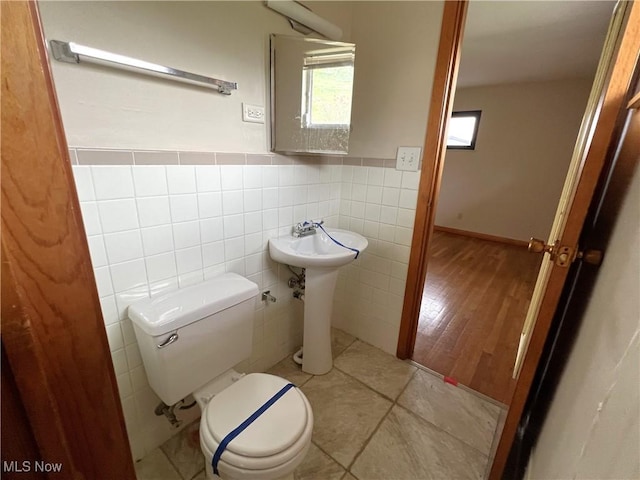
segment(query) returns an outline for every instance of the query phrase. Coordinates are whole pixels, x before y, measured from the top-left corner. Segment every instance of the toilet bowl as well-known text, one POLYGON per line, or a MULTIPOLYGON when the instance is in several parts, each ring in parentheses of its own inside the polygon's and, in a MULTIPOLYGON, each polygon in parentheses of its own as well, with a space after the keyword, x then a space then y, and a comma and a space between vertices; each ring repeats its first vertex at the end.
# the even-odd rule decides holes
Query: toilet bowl
POLYGON ((225 480, 276 480, 293 477, 293 471, 303 460, 310 446, 313 426, 313 414, 310 404, 302 392, 283 378, 263 373, 239 374, 232 368, 251 355, 255 298, 259 290, 254 283, 238 275, 229 273, 205 282, 136 303, 129 307, 129 316, 133 323, 150 386, 165 404, 173 405, 192 393, 201 409, 200 440, 207 478, 221 478, 225 480))
MULTIPOLYGON (((220 477, 226 480, 250 480, 286 478, 301 463, 309 449, 313 425, 313 415, 310 404, 302 392, 296 388, 291 388, 276 402, 232 441, 222 454, 217 466, 220 477)), ((210 400, 203 410, 200 425, 200 441, 205 460, 207 478, 216 478, 213 473, 212 459, 221 442, 229 432, 239 425, 289 382, 281 378, 269 374, 254 373, 245 376, 210 400)), ((195 395, 199 398, 202 392, 198 391, 195 395)))

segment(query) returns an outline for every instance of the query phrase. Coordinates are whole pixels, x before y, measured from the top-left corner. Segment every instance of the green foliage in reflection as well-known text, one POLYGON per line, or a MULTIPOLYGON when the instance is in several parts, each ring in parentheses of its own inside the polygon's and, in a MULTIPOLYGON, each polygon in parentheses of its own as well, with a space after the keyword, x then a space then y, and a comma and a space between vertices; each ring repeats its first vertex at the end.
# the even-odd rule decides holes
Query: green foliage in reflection
POLYGON ((351 112, 353 76, 354 72, 353 66, 337 66, 333 67, 314 68, 312 72, 311 115, 310 121, 311 125, 349 125, 351 112))

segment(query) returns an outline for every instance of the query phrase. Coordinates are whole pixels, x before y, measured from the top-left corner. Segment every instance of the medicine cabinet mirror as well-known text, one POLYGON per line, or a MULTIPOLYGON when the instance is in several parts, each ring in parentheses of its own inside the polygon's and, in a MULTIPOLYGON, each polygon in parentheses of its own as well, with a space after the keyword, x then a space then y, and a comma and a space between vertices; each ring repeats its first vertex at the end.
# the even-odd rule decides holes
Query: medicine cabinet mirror
POLYGON ((355 55, 355 44, 280 35, 271 35, 271 150, 275 152, 302 154, 347 154, 350 133, 355 55))

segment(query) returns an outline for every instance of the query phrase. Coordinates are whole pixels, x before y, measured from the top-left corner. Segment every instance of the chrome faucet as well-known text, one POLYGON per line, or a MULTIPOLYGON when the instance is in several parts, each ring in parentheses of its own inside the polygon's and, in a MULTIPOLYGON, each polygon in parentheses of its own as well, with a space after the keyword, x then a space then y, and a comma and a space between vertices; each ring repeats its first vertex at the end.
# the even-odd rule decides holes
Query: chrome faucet
POLYGON ((303 221, 305 222, 300 222, 294 225, 292 233, 293 237, 302 237, 314 234, 316 233, 316 227, 322 225, 324 221, 317 222, 311 221, 303 221))

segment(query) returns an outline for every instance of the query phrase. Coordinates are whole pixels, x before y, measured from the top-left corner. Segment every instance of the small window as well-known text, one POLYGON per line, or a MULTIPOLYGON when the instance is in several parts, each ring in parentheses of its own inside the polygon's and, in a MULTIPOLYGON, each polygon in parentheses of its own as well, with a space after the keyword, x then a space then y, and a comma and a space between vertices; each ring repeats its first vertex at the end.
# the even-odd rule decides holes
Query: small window
POLYGON ((460 111, 453 112, 450 120, 448 130, 447 149, 467 149, 471 150, 475 149, 476 140, 481 113, 481 111, 460 111))
POLYGON ((350 126, 354 68, 354 55, 353 50, 348 51, 314 56, 310 55, 305 58, 303 71, 302 124, 303 128, 344 128, 350 126))

